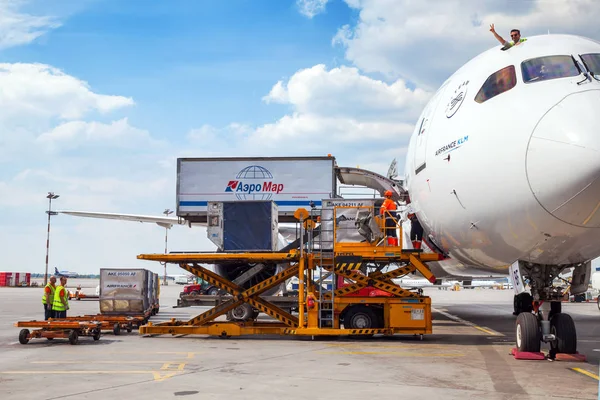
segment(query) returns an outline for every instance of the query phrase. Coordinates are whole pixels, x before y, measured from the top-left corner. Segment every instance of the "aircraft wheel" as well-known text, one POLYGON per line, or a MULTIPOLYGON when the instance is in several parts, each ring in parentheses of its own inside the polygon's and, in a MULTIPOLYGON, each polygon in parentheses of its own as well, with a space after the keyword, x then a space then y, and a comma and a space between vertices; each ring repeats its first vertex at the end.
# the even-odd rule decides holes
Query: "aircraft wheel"
POLYGON ((551 302, 551 310, 549 315, 549 319, 552 319, 553 316, 562 312, 562 303, 560 302, 551 302))
POLYGON ((530 293, 525 292, 514 296, 513 307, 514 305, 514 310, 513 315, 518 315, 521 313, 526 312, 531 313, 533 309, 533 299, 530 293))
POLYGON ((541 334, 537 318, 535 315, 529 312, 522 312, 517 316, 516 325, 516 336, 517 350, 520 352, 540 352, 541 342, 541 334))
POLYGON ((29 337, 30 331, 27 329, 22 329, 19 334, 19 342, 22 344, 27 344, 29 341, 29 337))
POLYGON ((558 353, 575 354, 577 351, 577 338, 575 325, 570 315, 561 313, 554 315, 550 321, 551 329, 551 333, 555 334, 556 340, 551 343, 551 347, 558 353))

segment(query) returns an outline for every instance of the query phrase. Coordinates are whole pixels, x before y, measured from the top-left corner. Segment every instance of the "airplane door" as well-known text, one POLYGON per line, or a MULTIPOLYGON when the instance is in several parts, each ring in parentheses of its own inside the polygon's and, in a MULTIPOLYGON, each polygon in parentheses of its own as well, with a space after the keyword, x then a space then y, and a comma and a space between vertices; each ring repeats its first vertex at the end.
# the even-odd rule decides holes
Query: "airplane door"
POLYGON ((417 134, 414 159, 415 175, 416 175, 426 168, 426 155, 427 143, 429 139, 431 130, 432 120, 445 88, 447 86, 447 82, 439 89, 426 107, 422 115, 422 117, 418 122, 419 126, 419 130, 417 134))

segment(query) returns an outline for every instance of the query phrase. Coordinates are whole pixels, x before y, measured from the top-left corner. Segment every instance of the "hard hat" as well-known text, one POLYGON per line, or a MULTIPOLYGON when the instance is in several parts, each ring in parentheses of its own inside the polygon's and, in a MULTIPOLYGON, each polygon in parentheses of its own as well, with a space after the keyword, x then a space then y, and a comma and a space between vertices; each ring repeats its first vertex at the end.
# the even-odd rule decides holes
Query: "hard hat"
POLYGON ((384 196, 386 197, 390 197, 392 196, 392 192, 390 190, 386 190, 388 191, 385 191, 384 196))

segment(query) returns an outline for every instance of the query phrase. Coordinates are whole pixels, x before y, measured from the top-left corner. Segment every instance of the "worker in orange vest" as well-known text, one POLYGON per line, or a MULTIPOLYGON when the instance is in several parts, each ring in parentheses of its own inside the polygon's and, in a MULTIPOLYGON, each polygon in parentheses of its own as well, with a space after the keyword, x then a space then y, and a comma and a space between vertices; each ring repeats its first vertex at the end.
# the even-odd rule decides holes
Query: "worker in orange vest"
POLYGON ((392 199, 392 192, 388 190, 384 192, 385 199, 380 209, 380 214, 385 220, 385 233, 387 237, 387 241, 388 245, 393 246, 397 246, 398 244, 397 232, 396 231, 397 226, 396 222, 397 218, 396 212, 397 208, 396 203, 392 199))

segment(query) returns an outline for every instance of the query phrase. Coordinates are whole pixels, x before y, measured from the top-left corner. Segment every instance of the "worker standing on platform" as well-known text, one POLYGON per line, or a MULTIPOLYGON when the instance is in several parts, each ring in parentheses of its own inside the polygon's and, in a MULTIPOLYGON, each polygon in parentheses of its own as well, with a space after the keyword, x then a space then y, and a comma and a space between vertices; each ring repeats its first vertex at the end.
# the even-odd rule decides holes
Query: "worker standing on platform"
POLYGON ((66 318, 69 307, 68 296, 68 292, 66 288, 67 278, 61 276, 60 281, 60 286, 56 287, 53 304, 52 308, 54 313, 54 318, 58 319, 62 318, 66 318))
POLYGON ((55 283, 56 283, 56 276, 51 276, 47 284, 44 289, 44 293, 42 298, 42 302, 44 306, 45 316, 45 320, 47 320, 54 317, 53 308, 54 296, 56 287, 55 283))
POLYGON ((423 236, 423 229, 417 217, 414 209, 411 202, 409 197, 407 200, 407 205, 406 209, 407 217, 411 222, 411 226, 410 239, 412 243, 414 249, 421 249, 421 244, 423 236))
POLYGON ((384 192, 385 199, 380 209, 380 214, 385 221, 385 234, 388 238, 388 245, 398 246, 397 231, 396 233, 397 223, 396 224, 397 217, 396 212, 397 208, 396 204, 392 199, 392 192, 388 190, 384 192))

